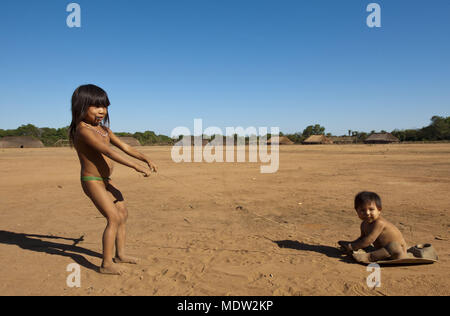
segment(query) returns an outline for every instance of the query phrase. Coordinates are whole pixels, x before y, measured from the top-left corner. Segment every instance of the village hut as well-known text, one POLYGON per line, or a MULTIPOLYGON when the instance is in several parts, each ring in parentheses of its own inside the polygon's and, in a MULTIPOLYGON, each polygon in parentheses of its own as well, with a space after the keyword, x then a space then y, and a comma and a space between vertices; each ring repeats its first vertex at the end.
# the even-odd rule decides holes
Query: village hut
POLYGON ((333 143, 334 144, 353 144, 357 142, 357 140, 356 136, 331 136, 330 139, 333 143))
POLYGON ((185 146, 192 145, 192 141, 189 136, 185 136, 180 140, 174 139, 174 146, 185 146))
POLYGON ((53 146, 56 147, 69 147, 70 145, 70 141, 66 139, 60 139, 56 141, 53 146))
POLYGON ((295 143, 288 138, 289 137, 284 136, 278 137, 280 136, 273 136, 267 141, 267 145, 271 145, 272 143, 273 142, 278 140, 279 145, 291 145, 295 143))
POLYGON ((206 139, 201 136, 195 136, 197 137, 193 137, 192 144, 192 145, 196 145, 196 140, 197 142, 198 143, 203 145, 201 146, 205 146, 211 141, 208 139, 206 139))
POLYGON ((30 136, 6 136, 0 139, 0 148, 43 148, 44 146, 42 142, 38 139, 30 136))
POLYGON ((207 139, 203 139, 203 137, 201 136, 185 136, 179 141, 175 140, 175 146, 186 146, 190 145, 193 146, 197 143, 195 142, 202 144, 202 146, 208 145, 207 144, 211 141, 207 139))
MULTIPOLYGON (((220 140, 222 141, 222 145, 225 146, 228 144, 232 146, 236 145, 237 141, 235 140, 234 136, 229 136, 217 135, 211 140, 207 140, 207 142, 204 142, 204 146, 207 143, 211 144, 212 146, 217 145, 220 141, 220 140)), ((203 141, 205 141, 204 139, 203 141)))
POLYGON ((238 140, 235 140, 234 136, 223 136, 222 141, 223 141, 223 145, 227 145, 228 144, 232 145, 236 145, 237 141, 238 140))
POLYGON ((135 138, 133 137, 119 137, 120 140, 125 143, 133 147, 141 146, 140 142, 135 138))
POLYGON ((303 140, 303 144, 307 145, 320 144, 333 144, 333 141, 325 136, 326 135, 313 135, 309 137, 304 141, 303 140))
POLYGON ((398 143, 401 141, 396 137, 394 136, 390 133, 375 133, 366 138, 366 140, 364 142, 367 144, 385 144, 394 143, 398 143))

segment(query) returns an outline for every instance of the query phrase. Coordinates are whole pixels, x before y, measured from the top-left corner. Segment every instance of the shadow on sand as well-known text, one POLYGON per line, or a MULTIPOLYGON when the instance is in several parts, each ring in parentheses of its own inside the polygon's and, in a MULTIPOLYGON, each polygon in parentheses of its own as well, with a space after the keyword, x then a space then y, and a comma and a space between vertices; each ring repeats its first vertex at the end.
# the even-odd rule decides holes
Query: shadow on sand
POLYGON ((76 245, 84 240, 84 235, 77 239, 52 236, 38 235, 17 233, 0 230, 0 244, 16 245, 23 249, 38 252, 42 252, 53 255, 58 255, 71 258, 79 265, 97 272, 99 271, 99 267, 93 264, 86 259, 81 254, 99 258, 102 258, 102 255, 96 252, 78 246, 76 245), (72 246, 67 244, 44 241, 38 238, 64 240, 73 242, 72 246))
POLYGON ((288 248, 303 251, 309 251, 318 253, 323 254, 329 257, 339 259, 344 262, 349 263, 356 263, 345 255, 337 248, 328 246, 318 245, 311 245, 301 242, 290 240, 283 240, 281 241, 272 241, 275 243, 281 248, 288 248))

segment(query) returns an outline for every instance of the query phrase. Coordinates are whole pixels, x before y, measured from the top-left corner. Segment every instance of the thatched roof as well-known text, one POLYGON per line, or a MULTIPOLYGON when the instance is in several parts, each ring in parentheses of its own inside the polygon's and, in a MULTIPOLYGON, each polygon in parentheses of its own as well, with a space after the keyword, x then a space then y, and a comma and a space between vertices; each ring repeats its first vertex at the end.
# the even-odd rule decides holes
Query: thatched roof
POLYGON ((224 146, 228 144, 228 143, 231 145, 235 145, 237 142, 234 137, 235 136, 224 136, 216 135, 214 139, 210 140, 208 140, 208 143, 214 146, 214 145, 218 145, 219 142, 222 141, 222 145, 224 146))
POLYGON ((396 137, 394 136, 390 133, 375 133, 366 138, 365 143, 374 143, 372 144, 379 143, 397 143, 401 141, 396 137))
POLYGON ((222 140, 224 145, 229 144, 227 143, 235 145, 237 141, 235 140, 234 136, 223 136, 222 140))
POLYGON ((284 136, 278 137, 280 136, 272 136, 267 142, 268 146, 270 144, 272 144, 272 140, 276 141, 277 140, 280 145, 290 145, 294 144, 288 137, 284 136))
POLYGON ((328 138, 335 144, 348 144, 355 143, 357 142, 357 138, 354 136, 332 136, 328 138))
POLYGON ((6 136, 2 138, 0 138, 0 148, 41 148, 45 146, 43 144, 40 140, 30 136, 6 136))
POLYGON ((69 147, 70 145, 70 141, 66 139, 60 139, 56 141, 53 146, 56 147, 69 147))
POLYGON ((201 136, 185 136, 181 139, 183 140, 177 141, 175 142, 175 146, 187 146, 189 145, 194 146, 196 143, 197 142, 201 144, 204 146, 210 142, 208 139, 203 139, 203 137, 201 136))
POLYGON ((141 146, 140 142, 135 138, 133 137, 119 137, 120 140, 125 143, 129 145, 134 147, 139 146, 141 146))
POLYGON ((303 144, 331 144, 334 142, 328 138, 324 135, 312 135, 304 141, 303 140, 303 144))

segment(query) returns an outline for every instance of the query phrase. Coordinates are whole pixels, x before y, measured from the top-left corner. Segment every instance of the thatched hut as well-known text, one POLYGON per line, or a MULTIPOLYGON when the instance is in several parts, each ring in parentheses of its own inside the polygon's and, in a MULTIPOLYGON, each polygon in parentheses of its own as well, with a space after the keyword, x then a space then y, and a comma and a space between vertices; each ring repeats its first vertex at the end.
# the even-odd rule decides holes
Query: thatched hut
POLYGON ((69 147, 70 145, 70 141, 65 139, 60 139, 56 141, 53 146, 56 147, 69 147))
POLYGON ((225 146, 228 144, 233 146, 237 144, 237 138, 236 140, 234 136, 227 136, 217 135, 211 140, 205 140, 207 141, 206 143, 204 139, 203 141, 203 145, 205 145, 208 143, 212 145, 216 145, 221 141, 222 141, 222 145, 225 146))
POLYGON ((30 136, 6 136, 2 138, 0 138, 0 148, 43 148, 44 146, 42 142, 38 139, 30 136))
POLYGON ((222 136, 222 139, 223 145, 227 145, 228 144, 232 145, 236 145, 237 141, 234 136, 222 136))
POLYGON ((353 144, 357 142, 357 137, 355 136, 331 136, 330 139, 333 143, 334 144, 353 144))
POLYGON ((120 140, 125 143, 133 147, 140 146, 142 145, 140 143, 136 138, 132 137, 127 137, 121 136, 123 137, 119 137, 120 140))
POLYGON ((196 145, 196 142, 202 145, 203 146, 207 145, 210 141, 211 140, 205 139, 204 140, 202 136, 184 136, 180 141, 176 141, 175 139, 175 146, 186 146, 190 145, 192 146, 196 145))
POLYGON ((320 144, 333 144, 333 141, 325 136, 326 135, 312 135, 304 141, 303 140, 303 144, 307 145, 320 144))
POLYGON ((202 144, 202 146, 206 146, 210 141, 209 139, 205 139, 201 136, 197 136, 193 137, 191 141, 192 145, 196 145, 196 142, 200 144, 202 144))
POLYGON ((364 142, 367 144, 385 144, 394 143, 398 143, 401 141, 396 137, 394 136, 390 133, 375 133, 366 138, 366 140, 364 142))
POLYGON ((267 141, 267 145, 271 145, 273 141, 277 141, 278 140, 279 145, 291 145, 295 143, 288 138, 289 137, 284 136, 278 137, 280 136, 273 136, 267 141))

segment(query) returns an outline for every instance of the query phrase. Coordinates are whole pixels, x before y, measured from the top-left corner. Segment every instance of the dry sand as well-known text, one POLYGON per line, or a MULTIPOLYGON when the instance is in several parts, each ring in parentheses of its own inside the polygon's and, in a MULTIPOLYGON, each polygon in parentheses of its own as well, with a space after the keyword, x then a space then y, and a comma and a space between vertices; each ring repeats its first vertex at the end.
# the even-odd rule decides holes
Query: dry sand
POLYGON ((128 224, 128 253, 143 259, 138 266, 125 266, 126 272, 121 276, 106 276, 95 272, 101 261, 101 236, 106 222, 83 193, 79 182, 79 164, 75 152, 67 148, 17 149, 0 149, 0 295, 450 295, 449 221, 450 193, 450 144, 412 144, 408 145, 365 145, 291 146, 281 147, 279 172, 272 174, 259 174, 259 163, 173 163, 170 157, 170 147, 143 147, 139 149, 155 161, 161 174, 145 179, 132 170, 116 163, 113 179, 124 195, 130 214, 128 224), (384 206, 383 215, 402 231, 408 244, 432 243, 440 257, 440 262, 430 265, 381 268, 381 288, 371 289, 366 286, 367 271, 365 266, 356 264, 341 256, 335 245, 338 240, 358 238, 360 222, 353 209, 353 195, 362 190, 374 190, 382 196, 384 206), (68 288, 66 265, 75 262, 81 264, 81 288, 68 288))

